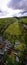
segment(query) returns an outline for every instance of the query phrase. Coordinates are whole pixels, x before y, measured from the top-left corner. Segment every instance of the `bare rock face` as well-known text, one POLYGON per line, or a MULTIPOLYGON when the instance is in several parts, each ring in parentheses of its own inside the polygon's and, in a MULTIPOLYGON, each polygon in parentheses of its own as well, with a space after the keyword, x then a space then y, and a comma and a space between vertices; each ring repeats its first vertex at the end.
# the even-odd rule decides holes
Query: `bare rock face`
POLYGON ((6 40, 4 41, 5 45, 4 49, 6 50, 11 47, 11 45, 10 41, 6 40))
POLYGON ((23 23, 22 21, 21 26, 26 29, 27 29, 27 23, 23 23))
POLYGON ((25 24, 23 24, 24 28, 27 29, 27 25, 25 24))
POLYGON ((2 41, 2 36, 0 36, 0 54, 2 54, 3 56, 4 52, 4 45, 2 41))
POLYGON ((18 46, 20 43, 17 39, 15 42, 15 48, 17 44, 18 46))
POLYGON ((19 58, 17 57, 16 56, 16 61, 19 62, 19 58))
POLYGON ((0 41, 2 41, 2 36, 0 36, 0 41))

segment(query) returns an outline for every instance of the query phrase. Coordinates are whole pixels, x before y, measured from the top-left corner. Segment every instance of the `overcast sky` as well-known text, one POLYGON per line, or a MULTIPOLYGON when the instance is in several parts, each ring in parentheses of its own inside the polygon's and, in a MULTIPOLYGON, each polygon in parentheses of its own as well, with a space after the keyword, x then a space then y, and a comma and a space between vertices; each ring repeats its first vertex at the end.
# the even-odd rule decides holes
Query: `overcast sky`
POLYGON ((0 0, 0 18, 3 17, 9 17, 18 16, 16 17, 23 16, 27 16, 27 0, 0 0))

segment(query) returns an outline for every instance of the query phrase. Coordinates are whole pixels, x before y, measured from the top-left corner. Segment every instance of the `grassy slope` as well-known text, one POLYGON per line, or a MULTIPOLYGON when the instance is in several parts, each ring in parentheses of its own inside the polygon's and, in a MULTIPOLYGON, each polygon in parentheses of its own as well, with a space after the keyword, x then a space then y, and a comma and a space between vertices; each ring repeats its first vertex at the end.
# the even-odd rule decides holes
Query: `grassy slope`
POLYGON ((18 21, 15 22, 9 26, 6 30, 6 32, 10 33, 11 34, 18 35, 19 31, 18 21))
POLYGON ((27 18, 22 18, 22 21, 25 23, 27 23, 27 18))
POLYGON ((0 24, 8 21, 10 22, 13 21, 14 22, 18 19, 12 18, 3 18, 1 19, 0 20, 0 24))
MULTIPOLYGON (((6 30, 6 32, 8 32, 12 33, 10 32, 15 33, 15 31, 17 35, 18 29, 19 31, 18 20, 15 18, 2 18, 4 19, 0 19, 0 24, 4 23, 9 21, 9 23, 13 21, 13 25, 12 23, 6 30)), ((19 21, 22 20, 23 22, 27 23, 27 18, 21 18, 19 21)))
MULTIPOLYGON (((18 20, 14 20, 16 21, 8 27, 5 32, 7 32, 11 34, 18 35, 20 32, 18 22, 18 20)), ((21 20, 25 23, 27 23, 27 18, 21 18, 21 20)))
MULTIPOLYGON (((3 21, 3 23, 8 21, 10 21, 8 22, 13 21, 13 24, 10 24, 6 30, 4 31, 7 33, 13 34, 14 35, 18 35, 20 32, 18 24, 18 20, 15 18, 9 18, 5 19, 0 19, 0 23, 1 25, 3 21)), ((16 49, 23 50, 24 49, 22 44, 18 45, 14 48, 16 49)), ((22 19, 24 23, 27 23, 27 18, 21 18, 21 21, 22 19)), ((13 60, 13 57, 11 55, 12 58, 11 59, 13 60)))
POLYGON ((4 25, 4 26, 8 28, 6 28, 5 32, 7 33, 8 32, 8 33, 12 32, 12 28, 10 27, 13 27, 13 32, 17 34, 16 28, 17 30, 18 28, 18 23, 16 21, 18 20, 14 18, 3 18, 5 19, 0 19, 0 27, 4 25), (14 26, 15 26, 15 30, 14 31, 14 26), (8 27, 7 26, 7 24, 9 24, 8 27), (7 29, 8 31, 6 32, 7 29), (16 24, 17 25, 15 25, 15 24, 16 24), (9 28, 10 28, 10 29, 9 30, 9 28), (11 30, 11 31, 10 32, 10 30, 11 30))

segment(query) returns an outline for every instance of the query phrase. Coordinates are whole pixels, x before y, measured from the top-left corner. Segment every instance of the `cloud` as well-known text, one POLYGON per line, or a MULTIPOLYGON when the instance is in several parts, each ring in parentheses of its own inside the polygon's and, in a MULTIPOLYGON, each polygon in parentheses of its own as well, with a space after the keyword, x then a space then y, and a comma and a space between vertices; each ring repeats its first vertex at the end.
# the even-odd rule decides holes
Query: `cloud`
POLYGON ((22 16, 27 16, 27 0, 0 0, 0 18, 12 17, 17 16, 17 17, 22 16))
POLYGON ((8 1, 10 2, 12 0, 4 0, 0 0, 0 9, 3 9, 1 10, 6 11, 8 7, 7 6, 8 1))
POLYGON ((9 5, 9 3, 8 2, 8 7, 12 8, 13 9, 23 9, 27 10, 27 0, 11 0, 9 5))
POLYGON ((7 11, 7 14, 6 11, 0 12, 1 16, 0 14, 0 19, 3 15, 3 17, 12 17, 16 14, 20 12, 20 10, 13 10, 9 8, 7 11))
POLYGON ((0 10, 0 13, 2 13, 2 10, 0 10))
POLYGON ((23 10, 18 11, 20 12, 17 11, 17 12, 13 14, 14 18, 16 15, 16 17, 27 16, 27 11, 23 10))
POLYGON ((23 12, 19 12, 19 16, 27 16, 27 11, 25 10, 21 11, 23 12))
POLYGON ((7 11, 7 14, 5 10, 4 13, 1 13, 0 18, 4 18, 11 17, 17 17, 15 16, 19 17, 23 16, 27 16, 27 11, 22 10, 18 10, 17 8, 17 10, 13 10, 9 8, 7 11), (23 13, 24 13, 24 14, 23 15, 23 13))
POLYGON ((7 16, 8 12, 9 7, 8 9, 7 5, 8 1, 10 2, 12 0, 0 0, 0 19, 3 15, 3 17, 7 16))
POLYGON ((7 13, 6 11, 2 11, 0 8, 0 16, 4 16, 8 14, 7 13))
POLYGON ((22 15, 26 13, 27 13, 27 11, 25 10, 22 12, 20 12, 22 15))

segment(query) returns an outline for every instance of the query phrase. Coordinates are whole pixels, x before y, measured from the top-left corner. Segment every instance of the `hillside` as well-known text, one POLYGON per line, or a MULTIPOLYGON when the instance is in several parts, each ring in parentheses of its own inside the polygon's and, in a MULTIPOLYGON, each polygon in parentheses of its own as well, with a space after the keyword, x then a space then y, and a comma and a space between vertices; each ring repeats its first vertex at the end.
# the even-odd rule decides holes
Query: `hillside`
MULTIPOLYGON (((8 61, 9 62, 8 64, 10 65, 15 65, 16 64, 16 65, 22 65, 22 62, 23 62, 23 65, 25 65, 25 59, 27 61, 27 59, 26 59, 27 57, 25 58, 25 56, 27 55, 26 51, 27 52, 27 17, 20 17, 19 19, 18 17, 13 17, 13 18, 3 18, 3 19, 0 19, 0 40, 2 39, 2 44, 1 44, 1 40, 0 43, 1 45, 4 44, 5 47, 4 48, 5 48, 4 57, 3 61, 8 61), (17 60, 16 60, 16 57, 17 57, 17 60), (13 61, 15 64, 13 64, 13 61), (18 61, 19 58, 19 61, 18 61), (6 45, 5 45, 6 44, 6 45), (24 55, 25 55, 25 56, 24 55), (21 62, 21 63, 20 63, 21 62), (19 64, 20 63, 20 64, 19 64)), ((1 49, 2 48, 2 46, 0 46, 0 50, 3 50, 3 49, 1 49)), ((2 51, 3 52, 3 51, 2 51)))
POLYGON ((16 22, 16 19, 14 18, 3 18, 5 19, 0 19, 0 32, 3 33, 4 33, 9 26, 15 22, 16 22))
POLYGON ((19 18, 14 17, 12 18, 6 18, 0 19, 0 33, 2 34, 9 33, 7 34, 18 35, 20 32, 19 26, 18 22, 23 21, 25 23, 27 23, 27 17, 23 18, 24 17, 17 19, 19 18))

